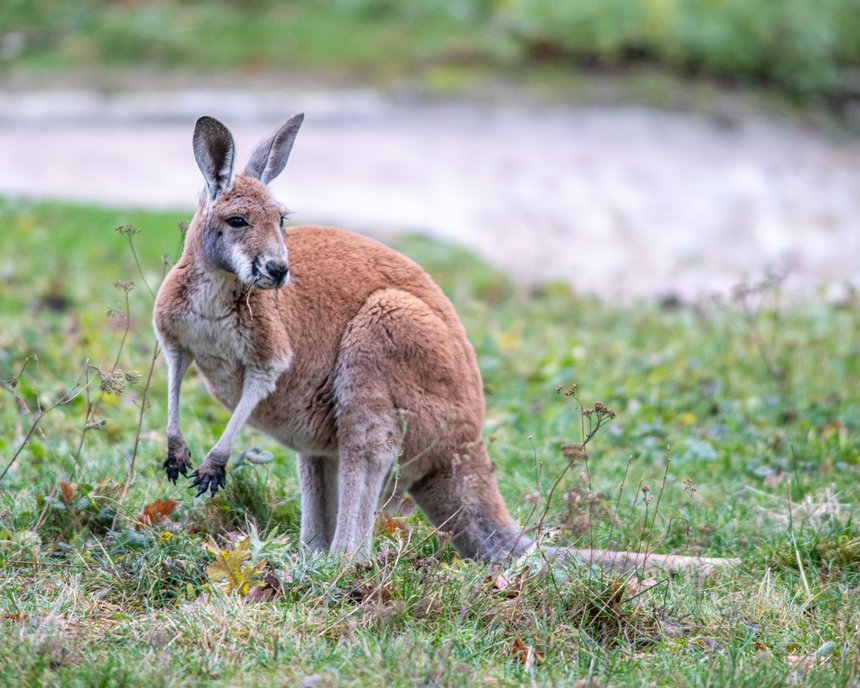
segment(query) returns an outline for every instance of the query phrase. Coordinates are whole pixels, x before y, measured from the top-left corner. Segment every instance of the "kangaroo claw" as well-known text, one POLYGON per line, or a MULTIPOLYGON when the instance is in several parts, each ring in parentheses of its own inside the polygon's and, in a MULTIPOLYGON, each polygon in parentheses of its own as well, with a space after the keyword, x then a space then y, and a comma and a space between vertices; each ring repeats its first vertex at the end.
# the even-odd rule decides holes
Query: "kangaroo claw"
POLYGON ((188 476, 187 471, 191 466, 191 458, 190 451, 186 443, 182 439, 168 438, 168 453, 167 457, 163 463, 163 468, 167 475, 168 480, 175 485, 179 475, 188 476))
POLYGON ((225 487, 226 481, 225 470, 223 466, 215 466, 213 467, 202 467, 194 471, 190 477, 194 479, 189 487, 191 489, 197 488, 196 498, 202 495, 208 491, 214 496, 218 490, 225 487))

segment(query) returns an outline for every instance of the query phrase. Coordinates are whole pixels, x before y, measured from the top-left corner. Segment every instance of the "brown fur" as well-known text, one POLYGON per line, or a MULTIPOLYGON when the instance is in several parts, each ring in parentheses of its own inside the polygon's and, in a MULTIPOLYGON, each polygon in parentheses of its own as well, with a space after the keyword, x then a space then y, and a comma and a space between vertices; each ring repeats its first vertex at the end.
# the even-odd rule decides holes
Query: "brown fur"
MULTIPOLYGON (((253 256, 270 249, 283 210, 258 179, 242 175, 212 202, 201 202, 187 234, 184 253, 159 289, 153 322, 173 368, 190 359, 196 363, 212 394, 229 409, 236 409, 248 388, 249 376, 262 380, 263 390, 247 421, 299 453, 299 474, 303 496, 302 536, 310 546, 340 552, 367 552, 373 515, 385 479, 395 483, 397 492, 408 491, 433 524, 453 534, 453 543, 464 556, 495 560, 521 552, 528 544, 501 499, 482 438, 484 404, 482 384, 473 349, 449 300, 417 264, 374 240, 330 228, 294 227, 285 234, 290 269, 288 283, 281 288, 254 288, 213 259, 214 251, 233 230, 223 223, 231 215, 246 215, 250 226, 237 236, 245 256, 253 256)), ((209 456, 196 475, 210 477, 213 490, 223 483, 223 455, 209 456)), ((185 445, 178 430, 178 410, 166 469, 173 456, 182 473, 186 464, 175 457, 185 445)))

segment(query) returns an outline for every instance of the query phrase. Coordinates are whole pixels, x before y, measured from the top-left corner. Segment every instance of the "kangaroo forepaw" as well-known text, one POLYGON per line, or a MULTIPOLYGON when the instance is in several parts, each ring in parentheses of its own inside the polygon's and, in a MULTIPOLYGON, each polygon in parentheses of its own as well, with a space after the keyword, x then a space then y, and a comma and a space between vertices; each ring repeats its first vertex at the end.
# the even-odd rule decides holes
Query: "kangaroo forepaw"
POLYGON ((190 477, 193 478, 190 488, 197 488, 197 492, 195 496, 199 497, 209 490, 213 497, 219 489, 225 487, 226 480, 225 469, 223 465, 213 465, 206 462, 198 469, 193 472, 190 477))
POLYGON ((187 471, 191 466, 191 458, 190 449, 182 438, 168 438, 168 450, 167 457, 163 463, 163 467, 167 475, 168 480, 176 484, 177 479, 180 474, 188 478, 187 471))

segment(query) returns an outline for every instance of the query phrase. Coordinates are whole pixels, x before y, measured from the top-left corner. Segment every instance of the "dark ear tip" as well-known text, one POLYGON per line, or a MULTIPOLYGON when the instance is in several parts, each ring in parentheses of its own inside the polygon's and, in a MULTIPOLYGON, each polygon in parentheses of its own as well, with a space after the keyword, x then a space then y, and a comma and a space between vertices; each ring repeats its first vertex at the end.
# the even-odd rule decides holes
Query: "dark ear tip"
POLYGON ((210 116, 202 116, 196 121, 195 128, 195 132, 202 132, 206 131, 210 132, 215 131, 225 131, 226 127, 222 122, 210 116))

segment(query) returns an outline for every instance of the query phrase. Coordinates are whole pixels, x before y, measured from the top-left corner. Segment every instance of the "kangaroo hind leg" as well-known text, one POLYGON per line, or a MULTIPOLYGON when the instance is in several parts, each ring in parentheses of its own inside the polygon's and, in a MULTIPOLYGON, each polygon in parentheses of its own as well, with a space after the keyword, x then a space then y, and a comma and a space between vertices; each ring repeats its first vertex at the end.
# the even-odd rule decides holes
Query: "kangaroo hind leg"
POLYGON ((440 468, 409 487, 409 493, 434 526, 451 535, 453 546, 465 557, 494 562, 503 562, 518 556, 527 549, 531 541, 523 532, 522 528, 512 519, 497 488, 493 466, 487 457, 457 453, 448 461, 439 460, 440 468))
POLYGON ((325 551, 329 549, 334 536, 338 504, 338 461, 335 457, 298 454, 297 464, 301 496, 301 541, 313 551, 325 551))
POLYGON ((332 553, 355 554, 362 558, 369 556, 373 527, 382 489, 397 457, 397 427, 394 416, 387 409, 359 403, 342 416, 342 424, 349 428, 339 443, 340 462, 337 522, 331 547, 332 553))

